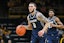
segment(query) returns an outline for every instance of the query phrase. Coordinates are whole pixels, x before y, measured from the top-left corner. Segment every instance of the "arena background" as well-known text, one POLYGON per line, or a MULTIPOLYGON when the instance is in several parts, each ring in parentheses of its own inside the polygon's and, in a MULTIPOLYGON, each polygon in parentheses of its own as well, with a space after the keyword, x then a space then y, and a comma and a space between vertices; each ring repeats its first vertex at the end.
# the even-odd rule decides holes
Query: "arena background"
POLYGON ((11 31, 13 32, 9 35, 13 38, 11 39, 13 43, 29 43, 30 41, 31 34, 31 30, 27 30, 27 32, 24 36, 20 37, 15 33, 16 26, 20 24, 24 24, 27 25, 27 19, 26 18, 29 13, 28 10, 28 6, 29 2, 35 2, 37 5, 38 6, 37 9, 38 10, 43 13, 47 18, 48 16, 48 9, 53 8, 55 11, 56 17, 57 15, 64 24, 64 0, 0 0, 0 26, 3 25, 3 27, 6 27, 6 29, 11 31))

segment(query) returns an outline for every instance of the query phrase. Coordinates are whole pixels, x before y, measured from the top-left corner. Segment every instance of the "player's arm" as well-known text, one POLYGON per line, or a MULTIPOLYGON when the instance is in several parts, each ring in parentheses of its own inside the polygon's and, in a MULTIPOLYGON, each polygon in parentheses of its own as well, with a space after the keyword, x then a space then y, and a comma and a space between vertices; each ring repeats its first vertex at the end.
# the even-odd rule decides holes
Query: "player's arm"
POLYGON ((50 27, 50 22, 49 21, 44 15, 40 14, 39 15, 38 17, 37 17, 39 21, 42 21, 40 22, 45 23, 45 25, 42 30, 38 32, 38 34, 41 38, 43 35, 43 34, 47 32, 49 25, 50 27))
POLYGON ((18 25, 18 27, 24 26, 27 30, 32 30, 32 28, 31 24, 29 20, 29 16, 27 16, 28 25, 18 25))
POLYGON ((28 25, 22 25, 25 26, 27 30, 32 30, 32 26, 29 19, 29 16, 27 16, 28 25))
POLYGON ((37 18, 39 18, 37 19, 43 23, 45 23, 45 25, 42 30, 47 31, 48 27, 50 26, 50 22, 49 21, 43 14, 39 14, 37 18))
POLYGON ((37 19, 43 23, 49 23, 49 21, 43 14, 39 13, 37 16, 37 19))
POLYGON ((32 26, 29 19, 29 16, 27 16, 28 25, 26 26, 27 30, 32 30, 32 26))
POLYGON ((57 16, 55 20, 56 21, 58 25, 54 25, 52 26, 60 29, 63 29, 63 24, 57 16))

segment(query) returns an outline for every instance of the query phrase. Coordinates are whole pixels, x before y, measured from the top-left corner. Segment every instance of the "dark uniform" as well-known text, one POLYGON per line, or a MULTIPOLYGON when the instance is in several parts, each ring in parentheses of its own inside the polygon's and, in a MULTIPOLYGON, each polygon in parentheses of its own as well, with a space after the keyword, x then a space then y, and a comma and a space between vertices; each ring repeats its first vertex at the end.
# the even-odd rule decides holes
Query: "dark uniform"
MULTIPOLYGON (((32 25, 32 34, 31 39, 31 43, 39 43, 37 42, 41 43, 45 43, 45 37, 40 37, 38 36, 38 32, 43 29, 44 23, 40 22, 37 18, 37 14, 41 12, 36 11, 34 15, 30 14, 28 15, 30 22, 32 25)), ((45 36, 45 35, 44 34, 44 36, 45 36)))
MULTIPOLYGON (((54 27, 53 28, 49 28, 47 34, 47 43, 59 43, 59 38, 58 29, 54 27)), ((54 24, 57 24, 55 20, 56 16, 54 16, 51 18, 49 17, 48 19, 50 20, 48 21, 54 24)))

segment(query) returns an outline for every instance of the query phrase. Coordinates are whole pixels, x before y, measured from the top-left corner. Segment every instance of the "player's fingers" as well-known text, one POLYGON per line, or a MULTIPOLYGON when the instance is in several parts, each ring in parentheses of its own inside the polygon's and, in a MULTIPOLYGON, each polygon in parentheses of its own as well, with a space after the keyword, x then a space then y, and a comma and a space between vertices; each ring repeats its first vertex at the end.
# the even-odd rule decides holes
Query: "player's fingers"
POLYGON ((25 26, 23 25, 17 25, 20 27, 25 26))
POLYGON ((42 37, 42 34, 37 35, 40 37, 42 37))
POLYGON ((38 31, 38 36, 40 36, 40 33, 38 31))
POLYGON ((23 27, 22 26, 22 25, 18 25, 17 28, 23 27))
POLYGON ((40 37, 42 36, 42 32, 40 30, 38 33, 39 38, 40 37))

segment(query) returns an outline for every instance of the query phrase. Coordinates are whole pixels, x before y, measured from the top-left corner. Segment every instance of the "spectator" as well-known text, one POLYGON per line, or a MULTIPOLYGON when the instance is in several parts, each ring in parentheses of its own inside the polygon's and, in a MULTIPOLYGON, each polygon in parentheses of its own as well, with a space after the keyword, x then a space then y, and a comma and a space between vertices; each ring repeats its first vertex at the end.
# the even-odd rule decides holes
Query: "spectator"
POLYGON ((11 39, 10 35, 11 31, 7 30, 5 26, 4 31, 4 35, 3 40, 4 38, 4 43, 11 43, 11 39))
POLYGON ((8 7, 13 7, 14 6, 14 2, 11 0, 8 2, 8 7))
POLYGON ((64 34, 63 32, 62 37, 60 41, 60 43, 64 43, 64 34))
POLYGON ((0 43, 4 43, 3 40, 3 32, 1 28, 0 29, 0 43))

